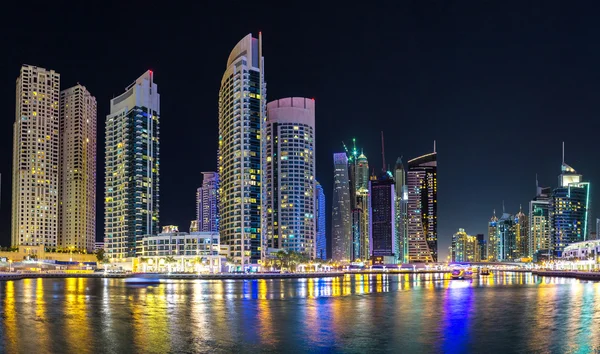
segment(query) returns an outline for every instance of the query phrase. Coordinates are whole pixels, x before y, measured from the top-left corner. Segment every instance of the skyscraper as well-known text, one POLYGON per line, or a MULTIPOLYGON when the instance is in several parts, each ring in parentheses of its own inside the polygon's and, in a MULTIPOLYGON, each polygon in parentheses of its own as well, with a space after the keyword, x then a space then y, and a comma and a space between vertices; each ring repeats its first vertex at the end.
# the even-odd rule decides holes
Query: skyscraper
POLYGON ((336 153, 333 155, 334 161, 334 187, 332 201, 332 260, 346 262, 351 260, 351 251, 352 241, 351 224, 350 193, 348 171, 348 158, 345 153, 336 153))
POLYGON ((60 76, 55 71, 24 64, 16 81, 16 108, 13 142, 12 214, 11 242, 13 247, 20 245, 42 245, 56 247, 58 243, 59 177, 59 110, 60 76))
POLYGON ((538 252, 548 253, 551 245, 551 227, 549 217, 550 210, 551 188, 543 188, 536 185, 536 197, 530 202, 529 206, 530 238, 529 236, 530 245, 529 252, 529 257, 531 257, 538 252))
POLYGON ((147 71, 125 89, 124 93, 112 99, 110 103, 110 113, 106 119, 105 194, 105 250, 108 257, 115 258, 135 257, 137 241, 145 235, 159 233, 159 140, 160 98, 152 71, 147 71))
POLYGON ((219 175, 215 172, 202 172, 203 176, 203 180, 202 187, 198 188, 197 193, 197 223, 198 231, 203 232, 219 232, 218 194, 219 182, 219 175))
POLYGON ((497 261, 512 261, 518 258, 518 254, 515 224, 515 219, 513 215, 504 212, 502 216, 497 223, 497 261))
POLYGON ((487 258, 487 244, 485 240, 484 234, 476 234, 475 236, 477 241, 477 245, 479 249, 479 259, 482 260, 486 260, 487 258))
POLYGON ((96 100, 83 85, 78 85, 60 92, 60 161, 59 165, 60 175, 59 233, 59 243, 62 248, 71 248, 93 252, 96 239, 96 190, 97 108, 96 100))
POLYGON ((407 181, 408 197, 407 209, 408 257, 410 263, 419 262, 437 262, 438 258, 437 243, 437 154, 434 149, 433 153, 427 154, 408 161, 407 181))
POLYGON ((529 223, 528 216, 523 213, 521 207, 519 211, 515 216, 515 233, 517 248, 516 255, 515 259, 523 257, 529 257, 530 252, 529 248, 530 244, 529 237, 529 223))
POLYGON ((408 263, 408 232, 407 222, 408 220, 407 210, 408 202, 408 187, 406 184, 406 174, 404 166, 400 157, 399 157, 396 162, 394 174, 396 197, 396 227, 398 250, 398 258, 401 263, 408 263))
POLYGON ((370 209, 369 186, 369 166, 367 157, 362 153, 356 158, 354 170, 356 175, 355 182, 355 200, 352 212, 353 239, 356 246, 353 253, 354 259, 359 259, 363 261, 370 259, 370 253, 369 214, 370 209))
POLYGON ((267 225, 265 241, 265 248, 280 248, 301 253, 312 259, 316 257, 317 230, 315 202, 315 101, 311 99, 294 97, 272 101, 267 104, 267 122, 266 135, 267 145, 265 177, 267 208, 267 225))
POLYGON ((488 245, 487 253, 487 257, 489 261, 497 261, 499 257, 498 254, 498 218, 497 218, 494 209, 493 215, 488 224, 488 238, 487 247, 488 245))
POLYGON ((317 260, 318 259, 324 260, 328 259, 327 254, 326 227, 326 212, 325 197, 323 189, 320 183, 316 182, 316 198, 315 202, 317 225, 316 255, 317 260))
POLYGON ((458 232, 454 234, 452 239, 451 254, 451 261, 456 262, 479 262, 481 259, 481 250, 479 242, 477 236, 468 236, 464 229, 460 228, 458 232))
POLYGON ((564 149, 563 151, 563 162, 561 166, 561 173, 559 176, 559 186, 553 191, 550 204, 550 217, 552 245, 554 255, 560 257, 564 248, 572 242, 586 241, 588 234, 588 221, 589 199, 590 186, 589 182, 582 182, 582 175, 578 174, 573 168, 564 162, 564 149))
POLYGON ((229 256, 243 267, 248 264, 258 264, 261 260, 261 243, 263 230, 266 226, 266 218, 261 219, 261 211, 266 210, 266 197, 261 201, 263 189, 261 176, 266 164, 266 159, 261 160, 266 148, 265 132, 266 114, 266 86, 264 78, 264 59, 262 55, 262 38, 260 32, 258 39, 249 34, 239 41, 229 55, 225 71, 222 77, 219 95, 219 140, 218 163, 220 180, 219 199, 219 210, 220 216, 219 225, 221 244, 229 247, 229 256))
POLYGON ((370 228, 369 232, 370 236, 370 241, 371 257, 374 264, 382 264, 395 263, 394 259, 397 255, 395 208, 395 187, 393 178, 386 173, 382 173, 380 177, 372 177, 369 184, 369 188, 370 208, 369 212, 370 228))

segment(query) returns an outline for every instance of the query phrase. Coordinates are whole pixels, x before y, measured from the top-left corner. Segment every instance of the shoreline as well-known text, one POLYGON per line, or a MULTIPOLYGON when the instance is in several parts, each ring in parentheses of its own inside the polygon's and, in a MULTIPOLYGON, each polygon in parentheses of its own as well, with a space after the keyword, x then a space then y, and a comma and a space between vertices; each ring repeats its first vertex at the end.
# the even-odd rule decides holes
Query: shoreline
MULTIPOLYGON (((193 280, 197 279, 202 280, 253 280, 264 279, 268 280, 277 279, 297 279, 320 278, 333 278, 342 277, 346 275, 362 275, 385 274, 389 275, 442 274, 450 273, 450 270, 398 270, 380 271, 366 270, 364 271, 347 271, 331 272, 309 273, 264 273, 242 274, 221 273, 219 274, 160 274, 160 279, 171 280, 193 280)), ((100 272, 96 273, 0 273, 0 281, 5 281, 27 279, 48 278, 52 279, 69 278, 89 278, 112 279, 122 279, 134 277, 145 273, 122 274, 118 273, 107 273, 100 272)), ((528 270, 496 270, 496 272, 531 272, 528 270)), ((533 274, 552 276, 560 276, 562 275, 543 274, 532 272, 533 274)), ((593 274, 598 277, 594 279, 600 280, 600 273, 593 274)), ((573 277, 573 273, 568 275, 573 277)))
POLYGON ((600 272, 595 272, 573 271, 532 271, 532 274, 540 276, 553 277, 574 278, 582 280, 589 280, 600 281, 600 272))

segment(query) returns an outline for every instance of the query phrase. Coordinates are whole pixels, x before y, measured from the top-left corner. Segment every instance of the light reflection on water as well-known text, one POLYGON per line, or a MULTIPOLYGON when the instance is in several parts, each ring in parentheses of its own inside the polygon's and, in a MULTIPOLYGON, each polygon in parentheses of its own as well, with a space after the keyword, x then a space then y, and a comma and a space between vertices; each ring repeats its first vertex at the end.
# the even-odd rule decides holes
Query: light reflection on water
POLYGON ((451 280, 447 274, 392 275, 388 274, 353 274, 338 278, 272 280, 170 281, 152 287, 129 287, 120 279, 29 279, 0 283, 0 353, 63 352, 91 353, 246 352, 266 351, 271 352, 365 352, 383 350, 394 352, 589 352, 600 349, 600 284, 564 278, 542 278, 525 273, 500 273, 491 276, 465 280, 451 280))

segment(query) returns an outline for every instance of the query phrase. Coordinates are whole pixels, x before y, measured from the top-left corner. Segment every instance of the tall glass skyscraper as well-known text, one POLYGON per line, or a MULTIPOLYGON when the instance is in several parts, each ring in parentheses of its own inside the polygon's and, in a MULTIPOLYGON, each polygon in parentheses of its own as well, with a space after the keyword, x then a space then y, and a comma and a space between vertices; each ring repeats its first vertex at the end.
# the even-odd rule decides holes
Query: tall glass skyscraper
POLYGON ((370 184, 370 190, 369 194, 371 207, 370 211, 370 240, 371 256, 374 263, 382 264, 387 263, 384 257, 397 257, 395 208, 395 187, 393 178, 386 173, 382 173, 379 178, 371 177, 370 184))
POLYGON ((578 174, 574 169, 563 161, 561 168, 562 173, 559 176, 559 186, 552 193, 550 208, 550 220, 552 236, 552 243, 553 253, 556 257, 560 257, 565 247, 571 243, 576 242, 585 241, 588 236, 588 222, 590 182, 582 182, 582 175, 578 174))
POLYGON ((497 261, 512 261, 516 258, 518 258, 517 250, 517 242, 515 228, 515 220, 514 216, 504 212, 502 216, 497 223, 497 261))
POLYGON ((437 153, 435 152, 427 154, 408 161, 407 181, 408 197, 407 213, 408 253, 408 258, 410 263, 419 262, 437 262, 438 258, 437 241, 437 153))
POLYGON ((219 141, 218 162, 220 181, 219 203, 220 221, 220 237, 221 245, 229 246, 229 255, 238 264, 242 266, 249 264, 258 264, 261 260, 261 244, 263 230, 266 226, 266 218, 261 219, 261 211, 266 210, 266 198, 262 201, 262 172, 266 164, 260 158, 265 154, 266 144, 265 136, 266 114, 266 86, 264 78, 264 59, 262 55, 261 35, 257 38, 253 38, 251 33, 240 40, 230 53, 222 79, 219 94, 219 141))
POLYGON ((346 153, 336 153, 333 155, 334 163, 334 185, 332 201, 332 259, 336 261, 347 262, 352 259, 352 246, 351 217, 351 206, 348 170, 348 158, 346 153))
POLYGON ((96 239, 96 176, 97 104, 96 100, 83 85, 78 85, 62 91, 60 97, 60 176, 61 180, 59 214, 59 234, 60 246, 65 249, 74 249, 94 251, 96 239))
POLYGON ((203 176, 203 180, 202 187, 198 188, 197 193, 197 231, 204 232, 219 232, 218 194, 219 182, 219 175, 215 172, 202 172, 203 176))
POLYGON ((58 242, 59 176, 59 110, 60 76, 56 71, 23 64, 16 82, 16 110, 14 126, 12 196, 12 231, 11 242, 13 247, 20 245, 40 245, 56 247, 58 242))
POLYGON ((108 257, 115 258, 135 257, 137 241, 146 235, 159 233, 159 140, 160 98, 152 71, 147 71, 126 89, 124 93, 112 99, 110 103, 110 113, 106 119, 105 192, 105 250, 108 257))
POLYGON ((521 207, 519 211, 515 216, 515 233, 517 248, 516 255, 515 259, 523 257, 528 257, 530 252, 529 249, 530 244, 529 239, 529 220, 528 216, 523 213, 521 207))
POLYGON ((316 258, 317 229, 315 203, 315 103, 313 99, 295 97, 276 100, 267 104, 267 117, 266 138, 267 144, 265 178, 267 209, 267 225, 265 241, 266 248, 284 249, 301 253, 312 259, 316 258))
POLYGON ((316 197, 315 201, 316 207, 317 230, 316 253, 316 258, 319 259, 324 260, 328 259, 327 251, 326 228, 326 204, 324 192, 321 184, 317 182, 316 185, 316 197))
POLYGON ((498 256, 498 219, 494 209, 493 215, 488 224, 488 239, 487 246, 488 244, 487 255, 487 259, 490 261, 497 261, 499 257, 498 256))
POLYGON ((395 216, 396 220, 396 234, 398 249, 398 260, 402 263, 409 263, 408 254, 409 256, 408 247, 408 230, 407 223, 408 217, 407 213, 408 199, 408 187, 406 184, 406 174, 404 166, 400 157, 398 157, 394 170, 394 174, 396 198, 396 208, 395 206, 396 214, 395 216))
POLYGON ((550 210, 551 188, 544 188, 537 186, 536 189, 536 197, 530 202, 529 206, 530 238, 529 257, 531 257, 538 252, 546 253, 547 254, 551 244, 551 239, 550 210))
POLYGON ((353 244, 353 260, 359 259, 366 262, 370 257, 370 253, 369 218, 370 203, 369 196, 369 165, 367 157, 362 153, 354 160, 354 170, 355 176, 354 180, 355 186, 355 199, 352 214, 353 244))

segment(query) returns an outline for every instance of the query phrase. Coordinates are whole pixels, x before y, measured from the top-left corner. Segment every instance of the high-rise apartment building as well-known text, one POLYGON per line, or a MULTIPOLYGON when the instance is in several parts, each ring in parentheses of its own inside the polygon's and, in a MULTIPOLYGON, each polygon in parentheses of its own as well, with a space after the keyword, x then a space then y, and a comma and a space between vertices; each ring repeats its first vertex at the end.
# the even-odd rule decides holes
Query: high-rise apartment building
POLYGON ((316 258, 317 229, 315 203, 315 103, 313 99, 294 97, 277 100, 267 103, 266 152, 266 159, 265 180, 267 207, 267 225, 265 241, 265 248, 283 249, 302 253, 312 259, 316 258))
POLYGON ((487 243, 486 243, 484 234, 476 234, 475 237, 476 237, 477 243, 479 250, 479 259, 482 260, 486 260, 487 258, 487 243))
POLYGON ((192 220, 190 223, 189 232, 198 232, 198 220, 192 220))
POLYGON ((96 240, 96 190, 97 118, 97 104, 96 100, 83 85, 78 85, 60 92, 60 161, 59 165, 60 175, 59 234, 59 244, 62 248, 84 250, 93 252, 96 240))
POLYGON ((479 242, 477 236, 469 236, 462 227, 458 232, 453 235, 451 249, 451 261, 456 262, 481 262, 481 250, 479 242))
POLYGON ((16 110, 13 137, 12 217, 11 243, 13 247, 20 245, 43 245, 53 247, 58 246, 58 220, 60 179, 59 152, 59 115, 60 75, 55 71, 24 64, 16 81, 16 110))
POLYGON ((196 211, 198 232, 219 232, 218 194, 219 184, 219 175, 215 172, 202 172, 203 176, 203 180, 202 187, 197 189, 196 201, 197 209, 196 211))
POLYGON ((407 211, 408 259, 410 263, 419 262, 437 262, 438 258, 437 243, 437 153, 435 152, 427 154, 408 161, 407 181, 408 193, 407 211))
POLYGON ((336 261, 347 262, 351 260, 352 246, 351 217, 351 203, 348 170, 348 156, 344 153, 336 153, 333 155, 334 163, 334 181, 332 203, 332 259, 336 261))
POLYGON ((523 257, 529 257, 530 252, 529 248, 530 244, 529 237, 529 219, 527 215, 522 212, 522 207, 519 211, 515 216, 515 235, 517 247, 516 255, 515 259, 523 257))
POLYGON ((498 220, 494 209, 493 215, 488 224, 488 238, 487 247, 488 245, 487 254, 487 259, 490 261, 497 261, 499 257, 498 256, 498 220))
POLYGON ((504 212, 502 216, 497 223, 497 261, 513 261, 519 257, 517 252, 518 252, 517 240, 516 236, 515 219, 513 215, 504 212))
POLYGON ((570 244, 575 242, 586 241, 589 234, 588 221, 590 182, 582 182, 582 175, 578 174, 573 168, 564 162, 564 144, 563 147, 563 162, 561 166, 561 173, 559 176, 559 186, 553 191, 550 204, 550 216, 552 247, 554 256, 560 257, 565 247, 570 244))
POLYGON ((110 103, 110 113, 106 119, 105 165, 105 250, 108 257, 115 258, 136 257, 136 243, 145 235, 151 235, 159 232, 159 136, 160 98, 152 71, 147 71, 125 89, 124 93, 112 99, 110 103))
POLYGON ((370 252, 373 263, 387 263, 384 257, 393 257, 397 257, 396 229, 395 210, 395 186, 393 178, 386 173, 382 173, 380 177, 372 177, 369 184, 369 188, 370 208, 369 212, 370 228, 369 232, 370 236, 370 252))
POLYGON ((408 232, 407 222, 408 220, 407 210, 408 202, 408 187, 406 184, 406 174, 404 166, 400 157, 398 157, 394 170, 394 174, 396 197, 396 228, 398 251, 398 258, 401 263, 408 263, 408 232))
POLYGON ((326 230, 326 204, 324 192, 321 184, 317 182, 316 185, 315 213, 317 221, 316 220, 317 229, 316 252, 316 258, 319 259, 324 260, 328 259, 327 249, 326 230))
POLYGON ((354 164, 355 182, 355 200, 352 212, 353 243, 355 247, 353 251, 354 260, 359 259, 363 261, 368 260, 370 256, 369 212, 370 208, 369 187, 369 166, 367 157, 362 152, 355 160, 354 164))
POLYGON ((263 195, 262 175, 267 162, 261 158, 266 152, 265 126, 266 122, 266 85, 264 77, 264 59, 262 55, 262 38, 259 32, 259 38, 253 38, 250 33, 239 41, 229 55, 225 71, 222 77, 219 95, 219 131, 218 172, 220 177, 219 200, 219 228, 221 244, 228 247, 230 257, 243 267, 249 264, 258 264, 261 260, 262 235, 266 225, 266 218, 261 218, 267 202, 263 195))
POLYGON ((529 253, 529 257, 533 257, 537 252, 541 252, 547 254, 551 246, 551 228, 549 216, 550 210, 550 203, 552 191, 550 187, 544 188, 537 186, 536 189, 536 197, 529 203, 529 211, 530 235, 529 239, 530 243, 529 253))

